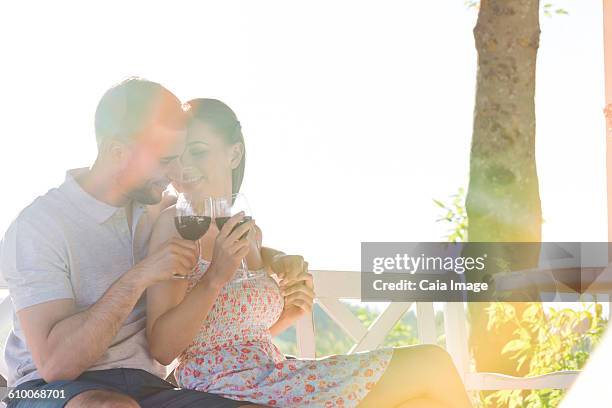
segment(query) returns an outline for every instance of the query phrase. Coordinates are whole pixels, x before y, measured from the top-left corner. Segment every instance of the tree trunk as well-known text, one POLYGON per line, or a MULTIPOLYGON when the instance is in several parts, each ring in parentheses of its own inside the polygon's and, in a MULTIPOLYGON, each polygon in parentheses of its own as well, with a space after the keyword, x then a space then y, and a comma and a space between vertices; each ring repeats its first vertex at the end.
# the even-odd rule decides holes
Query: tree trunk
MULTIPOLYGON (((535 158, 535 85, 536 61, 540 33, 538 0, 482 0, 474 33, 478 55, 478 66, 473 134, 470 163, 470 177, 466 205, 468 220, 468 242, 541 242, 541 208, 535 158)), ((514 326, 506 325, 494 333, 487 331, 487 303, 470 303, 470 344, 478 371, 498 372, 514 375, 525 374, 516 371, 517 364, 501 354, 501 350, 513 335, 514 326)), ((510 266, 513 270, 536 267, 539 254, 533 251, 513 260, 510 266)), ((513 303, 520 317, 522 304, 513 303)))

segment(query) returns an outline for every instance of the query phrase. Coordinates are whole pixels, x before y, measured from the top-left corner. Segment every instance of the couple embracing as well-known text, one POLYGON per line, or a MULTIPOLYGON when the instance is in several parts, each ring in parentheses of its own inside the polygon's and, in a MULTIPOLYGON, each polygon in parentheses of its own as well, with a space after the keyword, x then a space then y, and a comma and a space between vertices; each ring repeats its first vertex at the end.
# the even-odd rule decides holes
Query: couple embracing
POLYGON ((272 339, 312 309, 314 294, 313 281, 304 258, 262 246, 262 231, 253 220, 236 213, 219 228, 213 224, 198 241, 182 239, 174 222, 176 208, 167 192, 170 182, 176 191, 193 196, 229 198, 239 192, 245 170, 246 146, 239 120, 229 107, 216 99, 196 99, 182 104, 176 96, 157 83, 132 77, 107 90, 96 109, 95 126, 98 154, 91 168, 68 170, 64 183, 38 198, 21 212, 3 237, 0 269, 8 284, 14 311, 14 322, 4 353, 10 373, 7 384, 24 392, 7 401, 9 408, 42 407, 236 407, 259 406, 302 407, 471 407, 451 358, 443 349, 430 345, 381 349, 349 355, 336 355, 318 359, 288 359, 274 344, 272 339), (243 258, 263 272, 246 279, 238 278, 243 258), (50 398, 22 398, 29 390, 50 398), (178 387, 166 380, 172 370, 178 387))

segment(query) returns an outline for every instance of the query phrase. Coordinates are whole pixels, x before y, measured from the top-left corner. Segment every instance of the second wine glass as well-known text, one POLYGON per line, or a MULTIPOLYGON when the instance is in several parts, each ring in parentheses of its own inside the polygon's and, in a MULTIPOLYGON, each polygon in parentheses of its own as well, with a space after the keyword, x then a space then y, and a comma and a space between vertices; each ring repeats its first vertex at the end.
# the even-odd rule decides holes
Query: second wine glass
MULTIPOLYGON (((243 212, 244 216, 243 220, 234 227, 234 229, 246 222, 250 221, 252 217, 251 209, 245 196, 239 192, 228 197, 215 197, 211 198, 212 208, 216 226, 220 230, 229 219, 236 214, 243 212)), ((236 275, 236 280, 252 279, 260 276, 264 273, 260 268, 250 269, 246 259, 242 259, 240 269, 236 275)), ((260 250, 258 243, 256 241, 256 247, 259 252, 260 250)))

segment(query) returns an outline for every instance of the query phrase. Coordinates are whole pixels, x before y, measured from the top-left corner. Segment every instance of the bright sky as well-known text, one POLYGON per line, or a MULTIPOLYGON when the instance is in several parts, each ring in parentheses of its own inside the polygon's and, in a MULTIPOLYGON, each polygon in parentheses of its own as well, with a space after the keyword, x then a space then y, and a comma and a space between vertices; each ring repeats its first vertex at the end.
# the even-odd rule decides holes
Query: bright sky
MULTIPOLYGON (((4 177, 0 216, 0 230, 4 230, 22 207, 63 180, 65 169, 91 165, 95 156, 93 117, 97 101, 106 89, 128 75, 139 75, 162 83, 184 100, 196 97, 216 97, 233 107, 243 125, 248 153, 245 190, 267 245, 305 256, 313 269, 360 269, 360 241, 440 241, 447 227, 435 222, 440 213, 431 198, 444 199, 467 183, 476 71, 476 55, 472 32, 477 12, 465 8, 463 0, 409 1, 212 2, 206 1, 180 2, 162 8, 148 1, 61 2, 4 1, 0 6, 0 36, 3 50, 0 73, 0 172, 4 177)), ((544 241, 606 241, 604 97, 601 1, 569 1, 561 3, 571 12, 567 17, 541 18, 542 32, 538 63, 537 102, 537 157, 544 217, 544 241)))

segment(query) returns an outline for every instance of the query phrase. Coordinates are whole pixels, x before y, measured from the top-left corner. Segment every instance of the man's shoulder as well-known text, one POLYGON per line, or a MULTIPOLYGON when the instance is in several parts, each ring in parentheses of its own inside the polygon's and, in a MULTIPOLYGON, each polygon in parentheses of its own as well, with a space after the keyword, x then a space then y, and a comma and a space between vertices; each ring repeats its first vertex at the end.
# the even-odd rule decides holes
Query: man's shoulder
POLYGON ((17 222, 36 222, 45 221, 47 222, 55 219, 63 213, 68 203, 66 201, 58 188, 52 188, 43 195, 37 197, 28 205, 20 211, 15 220, 17 222))
POLYGON ((67 204, 63 198, 58 188, 53 188, 46 193, 34 199, 30 204, 23 208, 13 220, 4 234, 4 240, 8 240, 12 237, 15 238, 17 231, 27 231, 33 229, 39 231, 45 235, 52 236, 56 234, 61 228, 61 222, 62 214, 66 214, 67 204))

